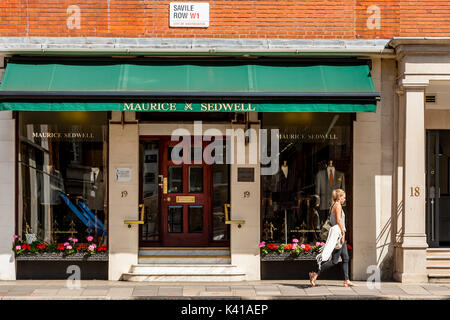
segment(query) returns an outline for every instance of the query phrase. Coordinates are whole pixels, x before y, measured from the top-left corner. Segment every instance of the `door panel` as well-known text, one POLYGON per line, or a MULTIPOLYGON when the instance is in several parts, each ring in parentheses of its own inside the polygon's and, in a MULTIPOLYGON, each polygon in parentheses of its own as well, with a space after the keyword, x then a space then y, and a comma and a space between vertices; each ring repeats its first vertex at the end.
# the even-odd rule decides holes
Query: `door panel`
POLYGON ((139 226, 139 235, 140 245, 143 246, 150 245, 160 240, 160 228, 159 209, 160 207, 158 178, 160 167, 160 144, 158 140, 148 140, 140 142, 140 192, 139 203, 144 204, 144 224, 139 226))
POLYGON ((432 247, 446 246, 450 245, 450 130, 427 130, 427 173, 426 177, 427 189, 426 207, 427 211, 427 237, 429 246, 432 247))

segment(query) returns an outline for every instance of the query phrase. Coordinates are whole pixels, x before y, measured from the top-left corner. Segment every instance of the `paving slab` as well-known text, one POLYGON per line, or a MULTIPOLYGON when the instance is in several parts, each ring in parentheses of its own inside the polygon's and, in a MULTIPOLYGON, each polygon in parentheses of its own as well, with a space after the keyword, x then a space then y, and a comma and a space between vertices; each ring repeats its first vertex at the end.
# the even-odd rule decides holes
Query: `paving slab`
POLYGON ((219 292, 229 292, 231 291, 230 287, 226 286, 207 286, 206 289, 206 291, 219 292))
POLYGON ((401 290, 405 291, 408 295, 425 295, 429 294, 429 292, 419 285, 403 285, 401 288, 401 290))
POLYGON ((104 289, 85 289, 81 295, 84 296, 106 296, 108 292, 108 290, 104 289))
POLYGON ((57 294, 58 297, 75 296, 81 296, 82 293, 85 289, 82 288, 78 289, 63 288, 59 290, 57 294))
POLYGON ((198 296, 202 291, 206 291, 206 287, 202 286, 183 286, 183 296, 198 296))
POLYGON ((31 294, 31 295, 36 296, 57 296, 58 290, 59 289, 35 289, 31 294))
POLYGON ((233 290, 232 293, 233 296, 242 296, 246 297, 251 296, 256 296, 256 291, 253 289, 244 289, 240 290, 233 290))
POLYGON ((325 286, 315 286, 317 287, 312 287, 304 289, 306 294, 309 296, 311 296, 316 295, 314 296, 321 295, 330 295, 332 294, 329 289, 325 286))
POLYGON ((114 288, 110 288, 107 295, 113 297, 131 297, 134 289, 133 287, 112 287, 114 288))
POLYGON ((158 294, 158 296, 182 296, 183 294, 183 287, 159 287, 158 294))
POLYGON ((212 291, 203 291, 201 292, 200 292, 199 296, 210 296, 219 297, 223 296, 226 297, 234 295, 231 293, 233 292, 220 291, 222 292, 212 291))

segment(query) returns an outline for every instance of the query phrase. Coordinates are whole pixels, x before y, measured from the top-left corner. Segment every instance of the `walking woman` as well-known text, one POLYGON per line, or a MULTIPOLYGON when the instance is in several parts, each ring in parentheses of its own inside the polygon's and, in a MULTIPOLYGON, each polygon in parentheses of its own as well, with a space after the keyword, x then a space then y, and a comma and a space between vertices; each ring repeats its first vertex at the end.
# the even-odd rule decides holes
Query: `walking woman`
POLYGON ((349 281, 349 269, 348 265, 349 261, 349 257, 345 239, 345 214, 342 207, 346 200, 345 190, 339 189, 335 189, 332 193, 332 204, 330 208, 330 223, 332 227, 338 224, 341 234, 340 240, 336 240, 339 234, 334 238, 329 235, 326 243, 322 252, 323 254, 327 248, 327 245, 333 248, 336 246, 336 242, 339 241, 342 245, 340 249, 335 249, 331 255, 331 259, 326 259, 329 261, 319 262, 318 272, 310 272, 309 274, 310 282, 313 288, 315 286, 315 282, 320 273, 338 263, 339 257, 342 257, 342 266, 344 274, 344 287, 350 287, 355 285, 349 281))

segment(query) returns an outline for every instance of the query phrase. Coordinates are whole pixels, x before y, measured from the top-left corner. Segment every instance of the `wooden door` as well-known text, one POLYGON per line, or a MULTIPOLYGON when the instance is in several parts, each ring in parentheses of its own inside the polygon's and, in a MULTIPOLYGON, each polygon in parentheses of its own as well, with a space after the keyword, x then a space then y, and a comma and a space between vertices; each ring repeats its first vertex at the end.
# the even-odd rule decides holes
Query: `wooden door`
POLYGON ((161 140, 162 152, 161 162, 162 184, 160 203, 162 224, 162 246, 207 246, 209 238, 211 186, 211 167, 204 163, 202 155, 204 146, 204 142, 194 143, 193 139, 187 147, 181 151, 176 147, 180 142, 166 140, 161 140), (172 157, 172 152, 183 157, 181 163, 172 157), (197 161, 194 162, 194 155, 197 155, 197 161))

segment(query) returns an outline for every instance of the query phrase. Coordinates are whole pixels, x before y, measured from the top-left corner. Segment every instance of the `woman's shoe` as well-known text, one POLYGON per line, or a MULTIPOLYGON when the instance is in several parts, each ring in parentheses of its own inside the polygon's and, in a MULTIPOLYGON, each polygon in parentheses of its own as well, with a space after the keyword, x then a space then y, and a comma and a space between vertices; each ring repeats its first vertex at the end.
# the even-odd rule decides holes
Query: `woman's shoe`
POLYGON ((352 287, 356 286, 356 285, 349 281, 344 281, 344 287, 352 287))
POLYGON ((315 281, 317 278, 317 273, 313 272, 310 272, 309 274, 310 282, 312 287, 315 287, 315 281))

